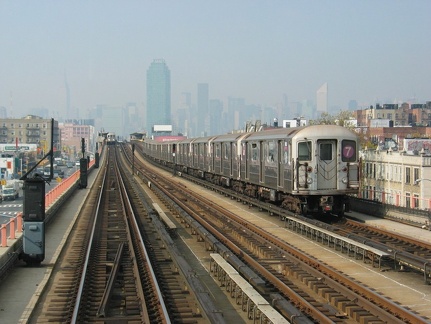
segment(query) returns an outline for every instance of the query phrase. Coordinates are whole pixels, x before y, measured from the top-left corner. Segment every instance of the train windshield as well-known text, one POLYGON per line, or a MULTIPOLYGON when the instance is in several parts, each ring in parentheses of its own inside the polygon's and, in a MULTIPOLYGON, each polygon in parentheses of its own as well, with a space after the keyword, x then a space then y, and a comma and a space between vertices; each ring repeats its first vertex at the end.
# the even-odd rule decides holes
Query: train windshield
POLYGON ((319 145, 320 149, 320 160, 328 161, 329 160, 333 160, 332 149, 333 145, 330 143, 322 143, 319 145))
POLYGON ((298 160, 301 161, 310 161, 311 159, 311 142, 309 141, 305 141, 307 142, 302 142, 298 143, 298 160))

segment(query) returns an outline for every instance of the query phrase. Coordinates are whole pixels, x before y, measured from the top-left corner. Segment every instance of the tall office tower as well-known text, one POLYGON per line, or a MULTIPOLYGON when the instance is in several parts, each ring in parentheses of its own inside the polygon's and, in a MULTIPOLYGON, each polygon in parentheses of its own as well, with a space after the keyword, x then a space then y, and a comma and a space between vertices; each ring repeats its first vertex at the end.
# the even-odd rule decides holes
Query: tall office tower
POLYGON ((327 83, 324 83, 317 91, 316 97, 317 96, 316 100, 317 104, 317 115, 319 115, 315 117, 320 117, 321 113, 328 112, 328 87, 327 83))
POLYGON ((7 117, 7 111, 6 107, 2 106, 0 106, 0 118, 6 119, 7 117))
POLYGON ((229 124, 225 125, 226 129, 226 131, 229 131, 241 129, 244 125, 240 125, 240 118, 239 113, 244 110, 245 104, 245 99, 243 98, 237 98, 229 97, 228 100, 228 104, 227 111, 229 124))
POLYGON ((222 129, 221 127, 222 123, 223 105, 222 101, 217 99, 214 99, 209 101, 209 134, 207 135, 218 135, 222 134, 222 129))
POLYGON ((163 59, 155 59, 151 64, 147 71, 147 94, 146 129, 149 136, 153 133, 153 127, 156 125, 171 125, 171 94, 170 75, 170 71, 163 59))
POLYGON ((129 131, 130 133, 138 131, 142 131, 142 123, 143 121, 140 112, 140 110, 137 104, 133 102, 130 102, 125 105, 124 110, 124 122, 125 132, 129 131))
POLYGON ((191 111, 191 93, 187 92, 182 92, 184 93, 181 93, 180 101, 180 105, 178 109, 177 110, 176 118, 177 124, 177 131, 185 136, 189 136, 191 133, 189 128, 190 128, 192 112, 191 111))
POLYGON ((207 83, 199 83, 197 87, 197 136, 205 136, 208 132, 208 128, 206 127, 208 123, 208 114, 209 92, 209 87, 207 83))
POLYGON ((350 100, 348 104, 348 110, 353 111, 357 110, 358 108, 358 104, 356 100, 350 100))
POLYGON ((127 138, 127 135, 133 132, 129 129, 125 129, 125 111, 124 107, 118 107, 103 105, 97 105, 94 109, 93 114, 95 121, 95 127, 97 131, 103 130, 107 132, 111 132, 115 133, 117 137, 123 139, 127 138))

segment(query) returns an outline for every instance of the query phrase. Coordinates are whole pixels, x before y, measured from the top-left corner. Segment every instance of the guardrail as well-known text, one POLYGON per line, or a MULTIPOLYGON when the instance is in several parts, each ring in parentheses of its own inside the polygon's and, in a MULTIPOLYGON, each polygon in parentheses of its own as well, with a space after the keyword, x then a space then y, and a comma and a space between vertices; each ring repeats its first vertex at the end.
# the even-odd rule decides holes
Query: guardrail
MULTIPOLYGON (((78 170, 73 173, 67 178, 62 180, 58 185, 48 192, 45 196, 45 210, 48 211, 57 201, 63 194, 76 184, 80 177, 80 170, 78 170)), ((12 218, 7 223, 1 225, 0 234, 0 247, 9 247, 7 240, 14 240, 21 236, 22 232, 22 221, 23 213, 21 212, 12 218)), ((95 160, 94 159, 90 161, 88 169, 90 170, 95 164, 95 160)))

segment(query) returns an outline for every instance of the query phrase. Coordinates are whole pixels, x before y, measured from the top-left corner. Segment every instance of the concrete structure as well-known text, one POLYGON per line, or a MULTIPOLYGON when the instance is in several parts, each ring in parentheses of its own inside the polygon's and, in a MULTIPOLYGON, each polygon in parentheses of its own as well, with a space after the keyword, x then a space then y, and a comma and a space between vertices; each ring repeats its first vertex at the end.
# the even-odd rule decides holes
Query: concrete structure
POLYGON ((389 149, 384 151, 378 150, 365 150, 361 152, 363 164, 363 176, 361 190, 361 196, 366 199, 376 200, 388 204, 410 208, 431 209, 431 154, 420 153, 416 155, 412 154, 407 154, 405 151, 395 152, 389 149))
POLYGON ((364 126, 371 127, 370 122, 375 119, 388 119, 393 126, 431 126, 431 101, 429 101, 424 104, 412 104, 404 103, 400 105, 396 104, 376 104, 375 107, 371 106, 368 109, 358 110, 355 113, 359 126, 364 126))
POLYGON ((59 126, 61 134, 61 149, 63 153, 74 159, 82 157, 81 142, 82 138, 84 138, 87 152, 95 152, 96 148, 96 144, 97 136, 94 126, 90 125, 83 125, 68 123, 60 124, 59 126))
MULTIPOLYGON (((27 116, 19 119, 12 118, 0 119, 0 143, 16 145, 23 144, 36 144, 41 154, 45 154, 49 151, 51 142, 51 125, 52 119, 44 119, 40 117, 32 115, 27 116)), ((54 120, 53 142, 55 151, 61 147, 59 128, 58 125, 58 121, 54 120)))

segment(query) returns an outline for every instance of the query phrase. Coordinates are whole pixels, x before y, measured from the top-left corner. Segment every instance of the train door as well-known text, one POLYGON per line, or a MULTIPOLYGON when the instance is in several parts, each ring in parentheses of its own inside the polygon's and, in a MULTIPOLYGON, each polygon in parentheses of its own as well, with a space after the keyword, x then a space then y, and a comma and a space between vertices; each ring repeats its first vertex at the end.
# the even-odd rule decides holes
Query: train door
POLYGON ((317 143, 318 150, 317 159, 317 189, 336 189, 337 187, 337 149, 337 142, 334 140, 318 140, 317 143))
POLYGON ((202 170, 209 171, 210 171, 209 165, 208 152, 208 143, 204 143, 204 147, 203 158, 204 169, 202 170))
POLYGON ((230 144, 230 148, 229 165, 230 163, 229 167, 230 171, 229 176, 232 177, 233 173, 233 167, 234 159, 236 154, 235 145, 232 143, 228 143, 230 144))
POLYGON ((259 182, 263 182, 264 180, 264 160, 265 162, 264 156, 264 152, 263 143, 261 140, 259 143, 259 182))
POLYGON ((278 163, 277 164, 277 186, 279 187, 283 187, 284 163, 283 165, 284 159, 284 145, 285 141, 278 141, 277 158, 278 163))
POLYGON ((308 140, 303 141, 298 141, 297 146, 297 156, 295 164, 295 180, 294 189, 297 190, 304 189, 308 188, 308 168, 309 164, 312 160, 312 142, 308 140))
POLYGON ((210 163, 209 161, 210 165, 210 172, 214 172, 214 143, 211 141, 209 145, 209 155, 210 163))
POLYGON ((242 174, 241 177, 243 179, 249 179, 249 157, 247 151, 248 153, 248 144, 244 142, 242 142, 241 145, 242 146, 241 153, 241 162, 240 160, 241 168, 241 172, 244 172, 243 176, 242 174))

